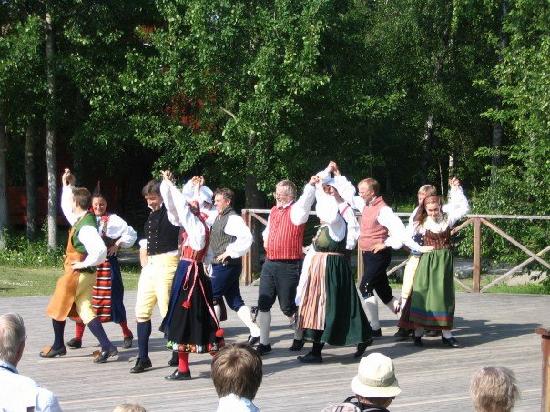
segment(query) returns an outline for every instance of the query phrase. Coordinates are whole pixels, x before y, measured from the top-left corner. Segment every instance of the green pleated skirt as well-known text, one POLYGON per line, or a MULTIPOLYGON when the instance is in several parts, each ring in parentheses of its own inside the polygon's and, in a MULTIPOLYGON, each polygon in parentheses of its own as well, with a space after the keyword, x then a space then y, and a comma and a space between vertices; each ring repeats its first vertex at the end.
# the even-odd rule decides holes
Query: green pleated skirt
POLYGON ((453 271, 453 258, 451 252, 447 249, 441 249, 423 254, 418 265, 414 279, 410 315, 410 321, 417 327, 423 327, 431 329, 452 329, 453 325, 455 305, 455 297, 453 271))

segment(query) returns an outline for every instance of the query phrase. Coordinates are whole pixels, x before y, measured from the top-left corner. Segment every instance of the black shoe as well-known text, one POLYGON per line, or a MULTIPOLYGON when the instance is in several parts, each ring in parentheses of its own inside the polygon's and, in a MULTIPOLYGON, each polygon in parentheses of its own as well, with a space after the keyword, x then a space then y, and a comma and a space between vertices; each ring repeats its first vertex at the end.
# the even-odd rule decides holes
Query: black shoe
POLYGON ((248 345, 250 346, 254 346, 259 343, 260 339, 260 337, 259 336, 255 337, 253 337, 250 335, 249 334, 248 341, 248 345))
POLYGON ((178 356, 178 352, 173 352, 172 355, 171 359, 168 362, 168 366, 178 366, 179 362, 178 356))
POLYGON ((106 351, 102 351, 98 353, 98 354, 94 359, 93 363, 106 363, 108 359, 108 358, 113 357, 118 355, 118 352, 116 347, 112 347, 112 348, 106 351))
POLYGON ((290 348, 289 346, 289 351, 300 351, 303 347, 305 342, 302 338, 301 340, 293 339, 293 343, 292 344, 290 348))
POLYGON ((416 337, 415 335, 414 340, 414 346, 421 347, 423 346, 422 337, 416 337))
POLYGON ((130 369, 130 373, 141 373, 152 367, 152 365, 151 361, 148 357, 143 359, 137 357, 136 361, 135 366, 130 369))
POLYGON ((399 328, 397 332, 393 335, 398 339, 395 340, 399 341, 403 341, 408 339, 409 337, 413 332, 413 331, 409 329, 399 328))
POLYGON ((124 337, 123 343, 123 347, 124 349, 128 349, 132 347, 133 341, 133 336, 128 336, 130 337, 124 337))
POLYGON ((317 363, 322 363, 322 357, 320 356, 315 355, 311 352, 309 352, 309 353, 303 356, 298 356, 297 358, 300 362, 305 363, 314 363, 319 364, 317 363))
POLYGON ((439 330, 427 330, 424 332, 424 336, 429 337, 436 337, 441 335, 441 331, 439 330))
POLYGON ((456 338, 453 337, 449 338, 442 337, 442 343, 447 346, 454 348, 459 348, 460 346, 460 345, 456 339, 456 338))
POLYGON ((82 347, 82 343, 81 339, 75 338, 71 338, 66 344, 69 348, 73 349, 77 349, 82 347))
POLYGON ((54 349, 50 347, 45 348, 39 353, 40 357, 47 358, 52 358, 66 355, 66 348, 67 347, 63 346, 62 347, 58 349, 54 349))
POLYGON ((292 344, 290 348, 289 346, 289 351, 300 351, 303 347, 305 342, 302 338, 301 340, 293 339, 293 343, 292 344))
POLYGON ((371 336, 374 337, 382 337, 382 332, 381 327, 380 329, 379 329, 374 330, 373 328, 371 336))
POLYGON ((356 351, 353 356, 356 358, 362 357, 368 346, 372 345, 374 339, 370 338, 365 342, 362 342, 357 345, 357 347, 356 351))
POLYGON ((258 355, 263 356, 263 355, 268 353, 272 351, 271 346, 270 344, 266 345, 264 345, 260 343, 256 348, 256 353, 257 351, 258 355))
POLYGON ((173 381, 186 380, 190 380, 191 376, 190 371, 184 372, 180 372, 177 368, 171 375, 165 376, 166 381, 167 380, 173 381))

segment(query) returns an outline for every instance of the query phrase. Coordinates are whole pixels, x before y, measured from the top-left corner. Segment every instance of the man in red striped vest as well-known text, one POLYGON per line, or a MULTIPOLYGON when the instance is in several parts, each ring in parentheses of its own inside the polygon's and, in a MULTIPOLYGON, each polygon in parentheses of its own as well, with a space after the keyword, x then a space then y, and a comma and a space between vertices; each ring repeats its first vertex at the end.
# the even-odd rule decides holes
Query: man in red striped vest
MULTIPOLYGON (((270 330, 271 316, 270 311, 277 297, 282 312, 288 317, 290 324, 294 324, 297 308, 295 303, 296 291, 299 282, 303 252, 302 248, 305 224, 308 219, 310 210, 315 198, 315 181, 310 181, 304 188, 302 196, 295 202, 297 189, 294 183, 288 180, 283 180, 276 184, 274 196, 277 204, 271 209, 267 225, 263 233, 264 246, 266 253, 266 258, 262 268, 260 280, 258 307, 258 321, 260 329, 260 342, 256 350, 261 356, 271 351, 269 335, 270 330)), ((290 350, 300 350, 303 345, 301 331, 297 330, 290 350)))
POLYGON ((391 261, 391 250, 402 248, 405 231, 405 227, 399 218, 385 202, 379 194, 379 184, 375 179, 367 178, 359 182, 358 186, 359 196, 354 197, 354 207, 361 212, 360 233, 358 244, 362 252, 364 267, 364 272, 360 285, 360 292, 365 300, 364 307, 372 328, 374 337, 382 335, 378 314, 378 300, 374 292, 394 314, 400 310, 398 301, 394 296, 387 277, 387 269, 391 261))

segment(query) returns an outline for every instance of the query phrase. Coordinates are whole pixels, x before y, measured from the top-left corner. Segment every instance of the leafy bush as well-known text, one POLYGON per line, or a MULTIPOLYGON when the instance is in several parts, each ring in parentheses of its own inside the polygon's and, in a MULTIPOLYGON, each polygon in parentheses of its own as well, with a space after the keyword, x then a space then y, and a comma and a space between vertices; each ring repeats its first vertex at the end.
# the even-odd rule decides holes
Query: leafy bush
POLYGON ((63 259, 64 249, 61 247, 49 251, 46 240, 42 237, 34 241, 29 241, 24 235, 11 233, 7 231, 4 233, 6 244, 6 248, 0 251, 0 265, 23 267, 26 266, 61 266, 63 259))

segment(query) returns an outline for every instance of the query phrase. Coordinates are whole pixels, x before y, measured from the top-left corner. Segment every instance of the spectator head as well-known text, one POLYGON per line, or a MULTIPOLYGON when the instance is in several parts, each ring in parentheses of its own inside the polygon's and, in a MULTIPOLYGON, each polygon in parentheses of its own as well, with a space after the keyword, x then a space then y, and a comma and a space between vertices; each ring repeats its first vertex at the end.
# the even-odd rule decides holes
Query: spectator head
POLYGON ((475 372, 472 377, 470 385, 470 392, 476 412, 508 412, 512 410, 516 401, 519 397, 519 391, 513 371, 504 367, 483 367, 475 372))
POLYGON ((224 347, 217 353, 212 362, 211 367, 211 374, 218 396, 223 397, 233 394, 243 398, 253 400, 260 386, 262 378, 262 361, 257 352, 248 345, 244 344, 232 344, 224 347))
POLYGON ((8 313, 0 316, 0 359, 10 363, 16 367, 22 356, 25 345, 26 335, 25 325, 23 319, 19 314, 13 313, 8 313))
POLYGON ((154 211, 158 210, 161 206, 163 201, 160 190, 160 182, 154 179, 148 182, 142 189, 142 194, 146 201, 149 208, 154 211))
POLYGON ((89 210, 91 206, 91 195, 88 189, 84 187, 75 187, 72 189, 73 195, 73 203, 74 201, 73 210, 79 209, 82 210, 89 210))
POLYGON ((138 404, 134 404, 124 403, 124 404, 117 405, 113 411, 114 412, 146 412, 146 409, 142 406, 138 404))
POLYGON ((352 379, 351 386, 352 390, 358 399, 362 404, 369 404, 386 408, 401 391, 394 373, 393 361, 390 358, 379 353, 372 353, 362 359, 358 368, 358 374, 352 379))

